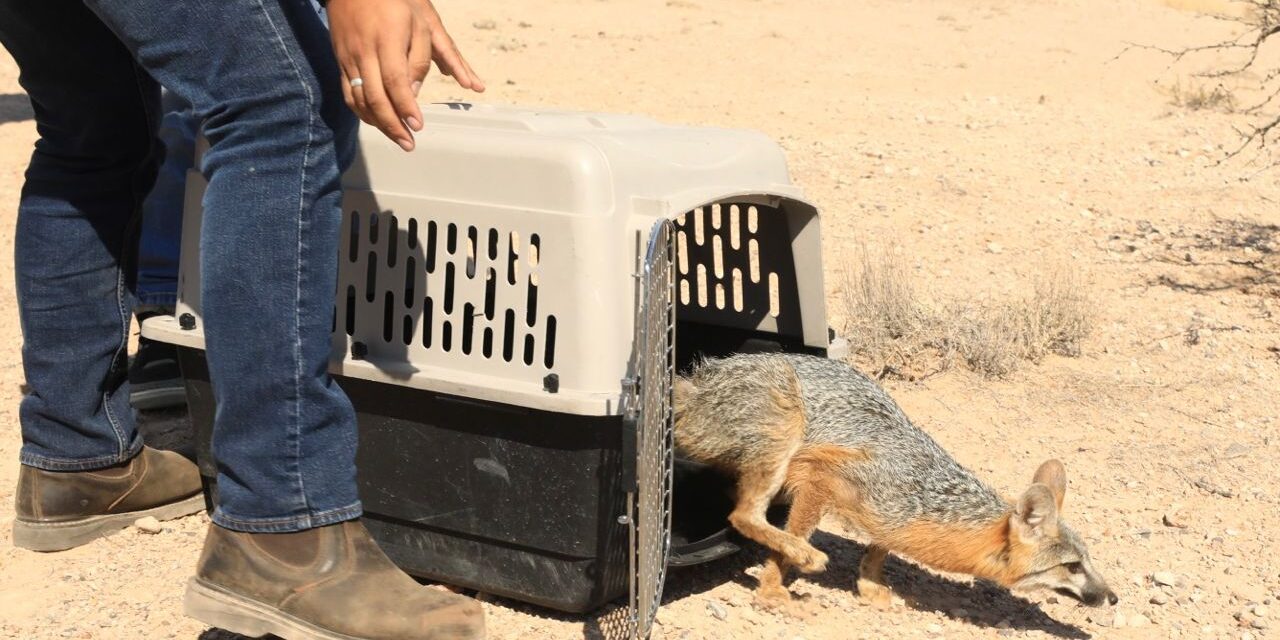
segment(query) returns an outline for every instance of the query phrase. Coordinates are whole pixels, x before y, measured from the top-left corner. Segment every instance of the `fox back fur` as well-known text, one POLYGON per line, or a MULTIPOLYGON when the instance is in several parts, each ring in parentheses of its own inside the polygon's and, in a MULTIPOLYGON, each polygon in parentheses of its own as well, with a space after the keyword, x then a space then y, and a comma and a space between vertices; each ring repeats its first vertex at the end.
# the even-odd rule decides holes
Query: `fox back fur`
POLYGON ((730 522, 739 532, 774 551, 761 574, 759 596, 768 605, 782 604, 790 598, 782 584, 789 565, 809 573, 824 569, 827 557, 807 542, 823 515, 836 515, 871 539, 856 582, 862 597, 884 607, 892 598, 880 572, 887 552, 896 552, 938 569, 971 574, 1017 589, 1048 588, 1091 605, 1112 604, 1118 599, 1092 565, 1083 541, 1058 518, 1066 488, 1065 470, 1055 459, 1041 465, 1029 489, 1016 501, 1007 501, 954 460, 930 436, 913 424, 881 387, 846 364, 829 359, 793 354, 752 354, 705 361, 675 383, 675 443, 683 456, 715 466, 737 478, 737 496, 730 522), (792 502, 785 532, 772 526, 763 515, 776 496, 792 502))

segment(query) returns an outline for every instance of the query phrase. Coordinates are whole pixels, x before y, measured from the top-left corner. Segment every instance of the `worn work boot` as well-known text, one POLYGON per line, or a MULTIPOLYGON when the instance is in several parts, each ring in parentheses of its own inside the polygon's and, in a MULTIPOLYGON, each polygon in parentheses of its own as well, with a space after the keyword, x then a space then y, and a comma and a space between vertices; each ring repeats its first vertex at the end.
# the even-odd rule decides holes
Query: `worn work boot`
POLYGON ((184 605, 187 615, 215 627, 254 638, 270 634, 289 640, 477 640, 484 637, 484 619, 480 604, 468 598, 423 587, 395 566, 383 553, 359 520, 292 533, 255 534, 236 532, 211 524, 195 577, 189 583, 184 605))
POLYGON ((23 465, 20 470, 15 503, 17 514, 13 527, 14 546, 37 551, 58 551, 78 546, 127 527, 141 517, 152 516, 161 521, 191 514, 203 509, 202 485, 196 465, 176 453, 145 448, 129 461, 112 467, 87 471, 59 472, 47 471, 23 465))

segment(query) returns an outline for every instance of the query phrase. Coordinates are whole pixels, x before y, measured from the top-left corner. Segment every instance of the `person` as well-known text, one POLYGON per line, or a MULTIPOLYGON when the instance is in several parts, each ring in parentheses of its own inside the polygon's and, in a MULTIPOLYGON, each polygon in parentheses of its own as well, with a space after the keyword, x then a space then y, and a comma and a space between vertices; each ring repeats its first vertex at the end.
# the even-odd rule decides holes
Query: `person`
POLYGON ((210 145, 201 162, 207 183, 201 241, 203 326, 217 409, 213 441, 220 492, 195 576, 187 586, 186 611, 206 623, 237 633, 295 638, 468 639, 484 637, 483 616, 477 602, 422 587, 388 561, 363 527, 355 480, 355 418, 350 402, 328 374, 329 320, 335 286, 341 173, 354 156, 355 114, 409 151, 422 124, 416 95, 432 62, 466 89, 484 90, 428 0, 329 0, 330 39, 307 0, 0 0, 0 40, 16 61, 35 112, 38 134, 20 199, 15 240, 15 271, 27 392, 19 411, 23 439, 13 529, 16 546, 49 551, 80 545, 145 516, 178 517, 201 508, 199 474, 185 458, 143 446, 128 406, 126 350, 134 299, 136 242, 140 204, 156 178, 159 83, 193 105, 210 145))

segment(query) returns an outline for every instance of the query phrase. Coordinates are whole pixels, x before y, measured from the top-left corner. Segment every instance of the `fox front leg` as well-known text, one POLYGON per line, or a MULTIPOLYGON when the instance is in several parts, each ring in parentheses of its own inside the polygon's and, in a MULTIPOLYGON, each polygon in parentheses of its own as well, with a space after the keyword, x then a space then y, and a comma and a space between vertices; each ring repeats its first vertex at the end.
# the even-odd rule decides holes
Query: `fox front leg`
MULTIPOLYGON (((827 494, 810 485, 794 494, 786 526, 786 532, 806 542, 814 532, 828 508, 827 494)), ((785 585, 787 574, 791 567, 785 556, 777 552, 769 554, 759 578, 759 585, 756 595, 757 602, 768 608, 790 610, 792 597, 785 585)))

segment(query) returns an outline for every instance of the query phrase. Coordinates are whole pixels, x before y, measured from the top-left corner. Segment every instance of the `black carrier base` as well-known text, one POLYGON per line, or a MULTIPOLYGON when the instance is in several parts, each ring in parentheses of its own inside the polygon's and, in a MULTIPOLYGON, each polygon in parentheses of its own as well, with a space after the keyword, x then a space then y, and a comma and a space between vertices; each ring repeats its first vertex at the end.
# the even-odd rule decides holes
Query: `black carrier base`
MULTIPOLYGON (((622 418, 565 415, 455 397, 405 387, 340 377, 338 381, 355 405, 359 427, 358 471, 366 526, 391 558, 409 574, 569 612, 587 612, 626 593, 628 568, 628 528, 617 519, 626 512, 621 469, 622 418)), ((192 420, 196 430, 198 460, 211 505, 216 491, 216 466, 209 449, 214 407, 204 351, 186 348, 179 349, 192 420)))

